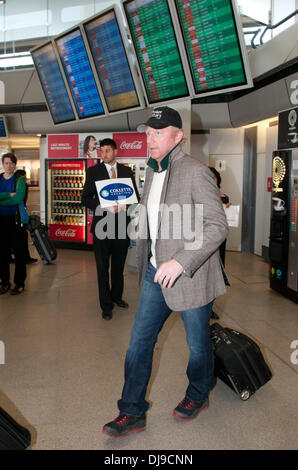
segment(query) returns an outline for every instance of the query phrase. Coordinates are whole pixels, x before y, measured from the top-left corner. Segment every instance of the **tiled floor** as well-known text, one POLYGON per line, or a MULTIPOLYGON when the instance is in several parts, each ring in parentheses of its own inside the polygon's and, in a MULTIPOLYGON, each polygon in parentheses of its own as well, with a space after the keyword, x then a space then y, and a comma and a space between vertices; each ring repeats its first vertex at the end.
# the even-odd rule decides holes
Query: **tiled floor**
POLYGON ((291 342, 298 339, 298 305, 271 290, 268 284, 268 265, 258 256, 231 252, 227 254, 227 268, 232 284, 227 294, 216 300, 215 309, 220 315, 221 323, 239 330, 251 336, 260 344, 273 373, 273 379, 246 402, 241 401, 236 394, 220 381, 211 393, 209 410, 190 423, 176 422, 172 416, 172 410, 183 397, 187 382, 185 371, 188 355, 183 326, 179 313, 173 313, 161 333, 156 347, 153 370, 148 396, 151 406, 147 416, 146 432, 114 440, 101 433, 102 426, 117 415, 116 403, 121 392, 123 381, 123 364, 138 299, 138 292, 135 269, 126 266, 124 298, 131 304, 128 310, 115 309, 112 321, 102 320, 98 303, 96 274, 92 251, 59 250, 57 262, 45 267, 41 262, 28 267, 28 278, 25 292, 16 298, 7 294, 0 297, 0 340, 5 344, 5 364, 0 365, 0 404, 21 423, 29 427, 33 437, 32 449, 97 449, 116 450, 139 449, 153 450, 202 449, 297 449, 298 411, 297 401, 298 383, 298 365, 291 362, 291 342))

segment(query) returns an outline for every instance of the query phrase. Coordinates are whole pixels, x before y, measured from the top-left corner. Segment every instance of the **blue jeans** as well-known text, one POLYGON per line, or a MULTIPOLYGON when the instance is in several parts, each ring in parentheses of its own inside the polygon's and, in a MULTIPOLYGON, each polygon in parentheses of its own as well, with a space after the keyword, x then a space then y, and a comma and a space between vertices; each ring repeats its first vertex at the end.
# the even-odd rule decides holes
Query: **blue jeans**
MULTIPOLYGON (((145 399, 147 388, 151 373, 154 348, 160 331, 172 311, 166 304, 160 285, 154 282, 156 269, 149 263, 142 288, 139 304, 131 334, 130 344, 125 358, 125 382, 121 398, 118 402, 120 413, 138 417, 144 414, 149 408, 149 404, 145 399)), ((187 373, 189 383, 185 396, 196 403, 206 399, 213 384, 213 378, 214 362, 209 323, 212 310, 213 301, 205 306, 181 312, 186 332, 187 341, 190 352, 187 373)))

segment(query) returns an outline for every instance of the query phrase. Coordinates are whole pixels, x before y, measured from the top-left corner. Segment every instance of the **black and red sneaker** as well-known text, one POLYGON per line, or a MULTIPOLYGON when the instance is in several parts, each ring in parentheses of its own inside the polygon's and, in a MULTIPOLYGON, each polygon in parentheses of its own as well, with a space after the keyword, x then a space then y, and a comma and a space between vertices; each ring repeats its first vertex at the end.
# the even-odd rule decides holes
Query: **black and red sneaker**
POLYGON ((146 426, 146 420, 145 415, 138 417, 120 414, 116 419, 106 424, 103 428, 103 432, 113 438, 123 437, 131 433, 134 433, 144 431, 146 426))
POLYGON ((175 409, 173 413, 173 416, 178 419, 183 420, 191 420, 195 418, 200 412, 205 410, 208 409, 209 405, 209 399, 207 398, 206 400, 199 402, 194 402, 189 399, 186 396, 178 405, 175 409))

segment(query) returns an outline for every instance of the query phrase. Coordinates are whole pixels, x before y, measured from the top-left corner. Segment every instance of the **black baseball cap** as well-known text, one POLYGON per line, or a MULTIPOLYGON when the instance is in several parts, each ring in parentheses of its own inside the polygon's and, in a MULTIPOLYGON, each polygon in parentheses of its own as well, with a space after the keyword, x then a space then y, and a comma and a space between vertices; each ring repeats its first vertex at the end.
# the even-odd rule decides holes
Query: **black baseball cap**
POLYGON ((137 132, 145 132, 147 125, 155 129, 162 129, 171 126, 176 127, 180 129, 182 128, 182 120, 180 114, 174 109, 167 106, 160 107, 154 108, 147 120, 147 122, 140 124, 137 128, 137 132))

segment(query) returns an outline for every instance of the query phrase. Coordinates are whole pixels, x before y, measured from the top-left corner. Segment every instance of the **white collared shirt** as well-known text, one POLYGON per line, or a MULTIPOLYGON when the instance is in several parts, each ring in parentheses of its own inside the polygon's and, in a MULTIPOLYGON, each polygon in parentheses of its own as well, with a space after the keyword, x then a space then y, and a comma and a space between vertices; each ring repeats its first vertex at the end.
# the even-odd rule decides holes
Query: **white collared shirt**
POLYGON ((151 253, 152 255, 150 259, 151 264, 156 268, 156 255, 155 246, 157 237, 158 225, 158 221, 160 202, 161 195, 165 178, 167 171, 159 172, 154 172, 153 178, 150 190, 148 197, 147 206, 147 210, 149 230, 151 242, 151 253))

